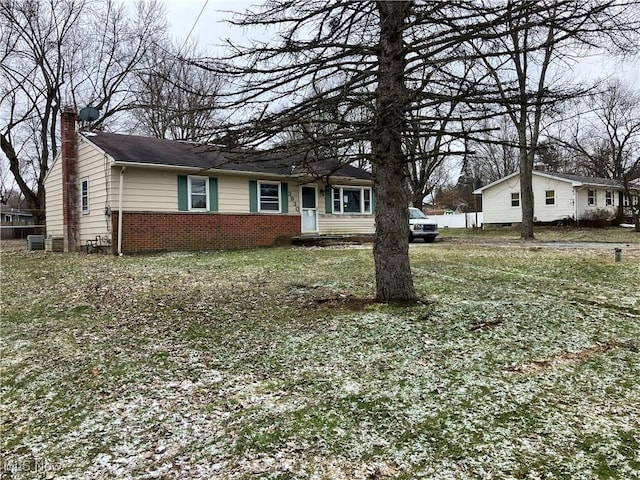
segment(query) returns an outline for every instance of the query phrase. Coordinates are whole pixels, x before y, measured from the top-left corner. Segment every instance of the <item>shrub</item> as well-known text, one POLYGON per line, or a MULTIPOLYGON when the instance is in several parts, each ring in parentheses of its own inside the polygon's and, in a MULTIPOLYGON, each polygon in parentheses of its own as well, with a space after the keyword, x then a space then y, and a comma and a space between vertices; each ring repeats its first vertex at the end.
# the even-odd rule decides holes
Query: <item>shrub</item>
POLYGON ((584 213, 580 218, 580 226, 586 227, 599 228, 603 228, 611 225, 613 220, 615 219, 615 213, 609 209, 603 208, 593 208, 584 213))

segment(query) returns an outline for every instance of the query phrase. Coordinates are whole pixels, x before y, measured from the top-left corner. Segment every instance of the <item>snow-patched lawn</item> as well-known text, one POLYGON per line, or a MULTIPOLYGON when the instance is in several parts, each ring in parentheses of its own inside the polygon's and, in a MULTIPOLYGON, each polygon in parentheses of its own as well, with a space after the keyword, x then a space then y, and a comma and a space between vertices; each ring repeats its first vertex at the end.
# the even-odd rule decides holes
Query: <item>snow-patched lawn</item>
POLYGON ((437 244, 411 249, 414 279, 424 303, 410 308, 383 306, 366 300, 374 294, 371 248, 284 249, 127 257, 9 252, 2 253, 1 431, 2 472, 12 479, 241 479, 256 478, 337 479, 403 478, 448 479, 547 479, 640 478, 640 250, 624 251, 623 261, 616 264, 610 251, 437 244))

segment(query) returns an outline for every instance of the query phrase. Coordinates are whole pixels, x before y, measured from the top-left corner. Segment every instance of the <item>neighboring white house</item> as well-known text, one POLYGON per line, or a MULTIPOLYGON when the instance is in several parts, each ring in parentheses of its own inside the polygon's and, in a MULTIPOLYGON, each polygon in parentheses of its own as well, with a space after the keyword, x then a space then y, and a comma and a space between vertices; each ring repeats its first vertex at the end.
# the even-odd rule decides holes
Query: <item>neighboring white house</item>
POLYGON ((0 238, 5 239, 20 239, 25 238, 35 232, 35 229, 32 212, 17 209, 3 205, 0 205, 0 238))
MULTIPOLYGON (((618 181, 607 179, 552 172, 534 171, 532 181, 534 196, 534 222, 550 223, 586 219, 603 209, 610 212, 611 218, 616 215, 620 207, 628 205, 622 185, 618 181)), ((522 222, 520 191, 520 174, 517 172, 474 191, 473 194, 482 195, 484 227, 518 224, 522 222)))

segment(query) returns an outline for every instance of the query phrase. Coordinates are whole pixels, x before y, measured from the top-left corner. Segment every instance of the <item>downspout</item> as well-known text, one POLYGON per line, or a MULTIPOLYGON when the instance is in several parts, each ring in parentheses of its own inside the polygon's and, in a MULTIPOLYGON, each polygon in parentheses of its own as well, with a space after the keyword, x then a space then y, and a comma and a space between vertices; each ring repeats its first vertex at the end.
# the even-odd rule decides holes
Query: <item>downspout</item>
POLYGON ((119 256, 123 256, 122 247, 122 236, 123 214, 123 204, 124 182, 124 177, 125 167, 123 166, 120 171, 119 186, 119 195, 118 218, 118 239, 117 252, 119 256))
POLYGON ((574 187, 574 207, 575 213, 576 227, 580 227, 580 226, 579 211, 580 213, 578 202, 578 193, 583 190, 584 186, 582 185, 578 187, 574 187))

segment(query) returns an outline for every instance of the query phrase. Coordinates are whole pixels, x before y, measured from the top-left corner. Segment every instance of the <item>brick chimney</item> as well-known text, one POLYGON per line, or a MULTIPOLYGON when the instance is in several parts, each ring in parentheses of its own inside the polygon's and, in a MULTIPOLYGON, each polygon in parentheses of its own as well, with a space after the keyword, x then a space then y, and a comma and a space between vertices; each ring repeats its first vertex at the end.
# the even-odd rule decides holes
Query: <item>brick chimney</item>
POLYGON ((64 252, 73 252, 78 250, 78 228, 79 206, 78 175, 78 164, 76 130, 76 122, 77 116, 74 108, 68 106, 63 109, 61 116, 61 126, 62 148, 61 152, 62 168, 63 217, 64 247, 64 252))
POLYGON ((541 162, 538 162, 534 164, 534 166, 533 170, 543 172, 547 171, 546 170, 546 164, 545 164, 541 162))

